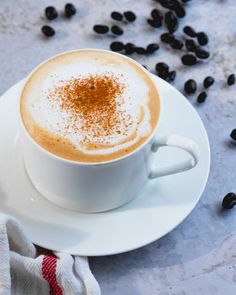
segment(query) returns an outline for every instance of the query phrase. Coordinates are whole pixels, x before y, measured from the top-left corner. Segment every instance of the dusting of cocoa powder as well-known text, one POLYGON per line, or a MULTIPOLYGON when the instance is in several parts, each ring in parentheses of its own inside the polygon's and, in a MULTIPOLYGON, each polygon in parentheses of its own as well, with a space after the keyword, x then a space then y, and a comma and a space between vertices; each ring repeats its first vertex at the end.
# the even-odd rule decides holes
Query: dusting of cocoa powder
MULTIPOLYGON (((64 134, 71 128, 75 134, 79 132, 83 139, 81 143, 89 147, 91 141, 91 137, 93 138, 92 143, 96 142, 99 144, 106 144, 106 138, 115 134, 120 135, 125 135, 131 123, 131 117, 125 114, 125 111, 120 108, 124 102, 123 95, 125 85, 119 82, 119 78, 110 73, 106 73, 98 75, 92 75, 71 78, 70 80, 64 81, 60 81, 60 85, 53 88, 53 90, 48 97, 51 103, 58 102, 60 110, 65 111, 69 114, 69 121, 64 130, 64 134)), ((95 146, 91 147, 89 148, 97 148, 95 146)))

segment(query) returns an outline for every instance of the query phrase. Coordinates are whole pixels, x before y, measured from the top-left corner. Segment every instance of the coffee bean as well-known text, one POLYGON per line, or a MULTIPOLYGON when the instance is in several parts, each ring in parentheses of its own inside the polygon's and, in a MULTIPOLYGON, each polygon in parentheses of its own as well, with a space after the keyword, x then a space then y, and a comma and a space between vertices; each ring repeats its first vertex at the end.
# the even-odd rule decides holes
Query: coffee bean
POLYGON ((230 86, 234 84, 235 84, 235 74, 230 74, 232 75, 229 75, 227 80, 227 84, 230 86))
POLYGON ((169 72, 167 71, 163 71, 161 72, 157 72, 157 75, 161 78, 167 81, 169 81, 169 72))
POLYGON ((152 54, 153 53, 159 49, 159 44, 156 43, 152 43, 148 45, 146 49, 146 51, 148 54, 152 54))
POLYGON ((129 55, 135 52, 135 45, 131 43, 127 43, 124 47, 125 52, 128 56, 129 55))
POLYGON ((236 194, 232 192, 230 193, 228 193, 223 199, 222 203, 222 207, 225 209, 232 209, 236 204, 236 194))
POLYGON ((176 3, 179 3, 175 6, 174 10, 177 16, 177 17, 181 18, 185 17, 186 13, 184 7, 178 2, 176 3))
POLYGON ((208 45, 209 40, 207 35, 205 35, 207 34, 203 32, 199 32, 198 34, 197 32, 197 37, 198 43, 202 46, 206 45, 207 43, 208 45))
POLYGON ((173 49, 176 49, 181 50, 183 47, 183 42, 177 39, 175 39, 170 43, 172 44, 170 44, 173 49))
POLYGON ((134 22, 136 20, 136 16, 134 12, 130 11, 126 11, 125 13, 124 11, 124 16, 128 22, 134 22))
POLYGON ((123 17, 123 16, 120 12, 114 11, 111 13, 111 18, 118 21, 122 21, 123 17))
POLYGON ((157 9, 153 9, 151 12, 151 17, 154 19, 163 20, 163 15, 161 11, 157 9))
POLYGON ((41 28, 42 33, 46 36, 49 37, 53 37, 51 36, 55 35, 55 31, 51 26, 45 25, 41 28))
POLYGON ((165 23, 170 33, 171 33, 175 32, 178 28, 178 20, 174 13, 172 11, 168 11, 165 15, 165 23))
POLYGON ((67 3, 65 6, 65 15, 67 18, 71 18, 72 16, 76 14, 76 9, 74 5, 70 3, 67 3))
POLYGON ((169 72, 169 67, 166 63, 162 62, 160 62, 156 64, 155 68, 157 73, 166 71, 169 72))
POLYGON ((192 94, 196 92, 197 88, 197 84, 195 80, 191 79, 189 79, 189 80, 185 82, 184 89, 187 94, 192 94))
POLYGON ((205 59, 209 58, 210 55, 209 52, 206 51, 200 48, 198 48, 195 53, 196 53, 196 56, 201 59, 205 59))
POLYGON ((157 3, 158 1, 161 5, 163 7, 167 9, 173 10, 175 7, 175 2, 177 1, 169 0, 157 0, 157 3))
POLYGON ((115 52, 118 52, 123 50, 124 49, 124 45, 123 43, 118 41, 115 41, 110 44, 110 49, 115 52))
POLYGON ((196 64, 197 62, 197 60, 195 56, 191 54, 186 54, 184 55, 183 55, 181 59, 183 64, 186 65, 191 66, 196 64))
POLYGON ((120 26, 113 25, 111 28, 111 32, 116 35, 122 35, 124 33, 122 29, 123 28, 118 27, 120 26))
POLYGON ((233 140, 236 141, 236 129, 234 129, 232 130, 230 135, 233 140))
POLYGON ((135 52, 138 54, 142 55, 146 54, 146 49, 142 47, 136 47, 135 45, 135 52))
POLYGON ((197 44, 194 40, 190 39, 187 39, 185 42, 185 46, 188 51, 194 52, 198 49, 198 45, 197 44))
POLYGON ((214 84, 215 81, 213 77, 209 76, 205 78, 203 82, 204 88, 206 88, 206 89, 210 87, 214 84))
POLYGON ((183 32, 187 35, 191 37, 196 37, 197 35, 197 34, 194 29, 190 26, 186 26, 183 28, 183 32))
POLYGON ((155 67, 156 72, 158 76, 165 80, 168 80, 169 82, 169 78, 170 74, 169 71, 169 67, 166 63, 160 62, 161 63, 157 63, 155 67))
POLYGON ((176 77, 176 73, 177 75, 176 71, 171 71, 169 74, 169 81, 174 81, 176 77))
POLYGON ((47 19, 52 20, 58 17, 58 13, 56 9, 54 8, 56 7, 50 6, 49 6, 45 8, 45 14, 47 18, 47 19))
POLYGON ((164 33, 162 34, 161 34, 160 38, 162 42, 169 44, 171 44, 175 39, 173 35, 169 33, 164 33))
POLYGON ((202 103, 205 102, 205 101, 207 97, 207 93, 204 91, 202 92, 198 95, 197 100, 198 103, 202 103))
POLYGON ((147 23, 151 26, 155 28, 158 28, 162 26, 162 20, 156 19, 147 19, 147 23))
POLYGON ((94 25, 93 29, 96 33, 100 34, 104 34, 108 33, 109 29, 109 27, 105 25, 94 25))

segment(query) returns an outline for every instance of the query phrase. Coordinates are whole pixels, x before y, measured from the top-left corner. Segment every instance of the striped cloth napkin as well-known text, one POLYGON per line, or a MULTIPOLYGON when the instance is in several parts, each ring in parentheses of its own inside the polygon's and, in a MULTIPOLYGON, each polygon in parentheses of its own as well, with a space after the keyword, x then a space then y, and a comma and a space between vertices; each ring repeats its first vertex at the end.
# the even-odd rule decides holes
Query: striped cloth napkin
POLYGON ((99 286, 96 280, 90 270, 87 257, 82 257, 72 256, 65 253, 53 252, 36 248, 34 244, 28 239, 18 222, 14 218, 4 214, 0 214, 0 295, 76 295, 101 295, 99 286))

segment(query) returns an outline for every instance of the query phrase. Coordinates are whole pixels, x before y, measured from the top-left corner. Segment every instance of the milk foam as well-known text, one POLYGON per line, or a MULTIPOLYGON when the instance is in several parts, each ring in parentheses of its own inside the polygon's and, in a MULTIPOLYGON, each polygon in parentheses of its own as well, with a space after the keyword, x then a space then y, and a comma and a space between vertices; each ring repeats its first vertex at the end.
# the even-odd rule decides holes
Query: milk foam
POLYGON ((111 61, 104 63, 104 59, 96 59, 88 57, 86 60, 75 59, 72 63, 66 65, 58 63, 37 83, 37 85, 27 98, 26 103, 26 108, 37 125, 54 135, 59 136, 68 140, 80 151, 87 154, 92 154, 101 155, 116 152, 131 146, 142 138, 149 135, 152 130, 149 102, 149 86, 131 63, 126 62, 118 64, 111 61), (53 103, 48 98, 49 94, 53 92, 54 87, 79 76, 80 77, 85 77, 89 75, 101 75, 108 73, 116 77, 120 83, 125 85, 122 97, 118 97, 117 101, 121 100, 124 102, 116 108, 125 111, 125 116, 131 123, 125 135, 123 131, 128 127, 123 126, 119 135, 115 132, 105 138, 94 138, 91 134, 87 134, 88 139, 93 145, 106 142, 107 146, 91 150, 85 148, 81 142, 83 141, 84 131, 81 129, 83 122, 78 120, 76 123, 77 133, 70 125, 70 113, 64 110, 60 109, 59 102, 55 100, 53 103), (135 131, 136 136, 130 140, 126 141, 135 131), (140 121, 142 113, 142 120, 140 121))

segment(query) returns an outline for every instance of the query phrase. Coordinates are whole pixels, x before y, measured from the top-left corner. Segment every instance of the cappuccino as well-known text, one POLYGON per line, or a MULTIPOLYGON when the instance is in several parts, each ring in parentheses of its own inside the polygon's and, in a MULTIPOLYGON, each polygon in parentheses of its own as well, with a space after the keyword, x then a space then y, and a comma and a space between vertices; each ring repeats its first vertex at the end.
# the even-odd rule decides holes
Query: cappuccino
POLYGON ((79 50, 56 56, 42 64, 30 75, 21 94, 20 107, 21 117, 25 128, 33 140, 46 150, 55 155, 70 160, 81 162, 103 162, 113 160, 128 154, 140 147, 153 133, 156 128, 159 119, 160 109, 159 95, 154 83, 146 71, 136 63, 118 54, 93 50, 79 50))

